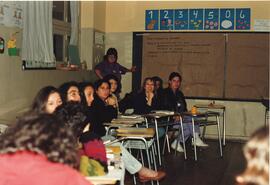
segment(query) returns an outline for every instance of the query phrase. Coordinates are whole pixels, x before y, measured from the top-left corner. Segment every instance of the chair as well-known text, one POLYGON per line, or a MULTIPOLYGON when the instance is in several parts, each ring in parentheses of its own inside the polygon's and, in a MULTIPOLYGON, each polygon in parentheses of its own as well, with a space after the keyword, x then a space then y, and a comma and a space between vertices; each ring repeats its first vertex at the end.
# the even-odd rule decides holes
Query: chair
MULTIPOLYGON (((155 134, 155 132, 154 128, 120 128, 116 130, 117 134, 118 137, 122 137, 121 139, 124 147, 128 149, 131 153, 131 149, 135 149, 140 150, 141 157, 143 166, 145 165, 145 162, 143 157, 142 150, 145 150, 147 158, 148 164, 149 169, 152 169, 152 162, 154 166, 155 171, 157 168, 155 157, 155 147, 153 138, 155 134)), ((134 175, 134 182, 136 185, 136 180, 134 175)), ((156 184, 159 184, 158 180, 156 184)), ((153 184, 153 180, 151 183, 153 184)))

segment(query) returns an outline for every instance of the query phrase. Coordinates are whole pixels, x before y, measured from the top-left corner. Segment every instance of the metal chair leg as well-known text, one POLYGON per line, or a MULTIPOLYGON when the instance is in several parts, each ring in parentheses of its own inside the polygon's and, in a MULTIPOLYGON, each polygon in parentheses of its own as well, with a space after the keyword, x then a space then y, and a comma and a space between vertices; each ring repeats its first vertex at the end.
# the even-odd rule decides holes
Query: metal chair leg
POLYGON ((217 114, 216 118, 217 124, 218 138, 219 142, 220 154, 221 158, 223 156, 222 145, 221 139, 220 126, 219 117, 217 114))

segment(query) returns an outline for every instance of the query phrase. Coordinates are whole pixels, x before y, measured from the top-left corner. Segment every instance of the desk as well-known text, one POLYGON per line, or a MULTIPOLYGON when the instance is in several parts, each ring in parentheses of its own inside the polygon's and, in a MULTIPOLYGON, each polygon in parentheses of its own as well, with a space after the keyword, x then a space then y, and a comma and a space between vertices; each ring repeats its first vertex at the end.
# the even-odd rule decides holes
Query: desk
POLYGON ((222 110, 223 122, 222 132, 223 134, 222 139, 223 137, 223 144, 225 147, 226 143, 226 107, 224 105, 212 104, 197 104, 193 106, 197 107, 199 109, 216 110, 222 110))
MULTIPOLYGON (((180 114, 183 116, 188 116, 192 118, 192 123, 193 139, 193 143, 196 143, 195 125, 195 119, 200 118, 210 117, 214 117, 216 118, 218 134, 219 144, 221 158, 223 156, 222 147, 221 139, 220 134, 221 136, 220 131, 220 126, 219 117, 219 113, 215 112, 207 113, 208 112, 202 113, 197 112, 196 114, 192 114, 191 112, 184 112, 180 114)), ((197 161, 197 157, 196 144, 192 145, 194 146, 194 151, 195 161, 197 161)))
POLYGON ((144 118, 135 116, 131 117, 132 116, 121 116, 117 118, 112 120, 111 123, 104 123, 105 126, 109 126, 108 127, 106 135, 108 135, 108 134, 110 130, 110 129, 114 128, 131 127, 136 126, 138 124, 142 123, 144 120, 144 118))
POLYGON ((161 157, 160 146, 159 139, 158 126, 157 119, 161 118, 166 117, 174 116, 175 114, 174 112, 168 111, 156 111, 155 113, 151 113, 149 114, 143 115, 145 118, 146 124, 148 124, 147 118, 155 119, 154 120, 156 136, 157 145, 157 149, 159 164, 159 165, 163 164, 161 162, 161 157))
MULTIPOLYGON (((116 130, 117 134, 118 137, 122 137, 121 140, 128 140, 126 141, 133 140, 138 140, 143 142, 145 147, 147 158, 148 163, 149 165, 149 169, 153 168, 151 166, 151 165, 149 149, 152 148, 152 154, 154 166, 154 169, 157 170, 154 154, 154 149, 152 144, 151 141, 149 146, 147 140, 152 139, 154 138, 155 132, 154 128, 138 128, 132 127, 134 128, 120 128, 116 130)), ((143 149, 142 147, 134 147, 137 149, 143 149)), ((142 161, 143 161, 143 157, 142 156, 142 161)), ((153 184, 153 180, 151 183, 153 184)), ((144 162, 142 162, 143 163, 144 165, 144 162)), ((142 155, 142 153, 140 154, 142 155)))

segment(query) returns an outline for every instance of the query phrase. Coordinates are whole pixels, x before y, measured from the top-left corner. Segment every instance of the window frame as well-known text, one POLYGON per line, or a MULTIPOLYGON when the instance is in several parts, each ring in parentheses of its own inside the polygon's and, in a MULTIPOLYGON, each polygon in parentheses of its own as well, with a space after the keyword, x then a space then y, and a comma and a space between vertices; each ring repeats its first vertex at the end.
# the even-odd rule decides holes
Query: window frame
POLYGON ((58 35, 62 35, 63 37, 63 51, 62 55, 63 61, 56 60, 56 65, 68 63, 68 48, 69 42, 68 37, 72 36, 71 35, 71 22, 68 22, 68 8, 70 8, 70 6, 68 6, 68 1, 64 1, 64 20, 60 20, 53 18, 53 35, 57 34, 58 35))

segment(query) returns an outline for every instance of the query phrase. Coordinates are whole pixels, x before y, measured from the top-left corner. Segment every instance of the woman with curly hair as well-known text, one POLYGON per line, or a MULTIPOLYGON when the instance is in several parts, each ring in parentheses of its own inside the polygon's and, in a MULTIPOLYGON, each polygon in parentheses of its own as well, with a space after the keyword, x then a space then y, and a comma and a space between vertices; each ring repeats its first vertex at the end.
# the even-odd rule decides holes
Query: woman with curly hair
POLYGON ((238 185, 269 185, 269 126, 258 129, 253 135, 252 135, 250 140, 247 143, 244 148, 244 155, 247 161, 247 166, 244 172, 238 176, 237 177, 236 179, 238 183, 238 185))
POLYGON ((0 185, 9 184, 9 185, 22 184, 56 185, 62 184, 69 185, 89 185, 90 183, 75 170, 79 166, 78 155, 76 149, 76 141, 71 130, 65 126, 63 122, 62 122, 53 115, 44 114, 42 115, 37 115, 31 114, 23 117, 18 120, 17 123, 10 127, 7 132, 0 136, 0 185))

